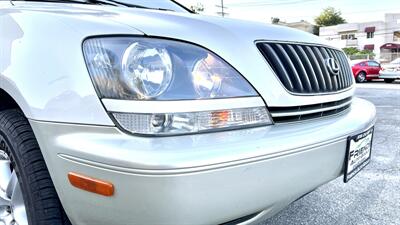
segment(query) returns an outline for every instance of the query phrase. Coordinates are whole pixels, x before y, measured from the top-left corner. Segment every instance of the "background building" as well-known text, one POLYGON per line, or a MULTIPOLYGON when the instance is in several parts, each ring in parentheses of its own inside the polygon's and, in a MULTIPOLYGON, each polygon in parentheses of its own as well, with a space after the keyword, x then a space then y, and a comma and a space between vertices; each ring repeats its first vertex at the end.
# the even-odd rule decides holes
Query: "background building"
POLYGON ((312 24, 304 20, 300 20, 302 21, 294 22, 288 22, 290 23, 279 21, 276 23, 275 24, 289 27, 301 30, 306 32, 313 33, 315 32, 315 25, 312 24))
POLYGON ((355 47, 360 50, 371 50, 376 55, 375 58, 381 61, 390 61, 396 58, 400 57, 400 13, 391 13, 389 14, 385 14, 385 21, 377 21, 358 23, 350 23, 320 28, 320 36, 330 42, 336 47, 341 48, 355 47))

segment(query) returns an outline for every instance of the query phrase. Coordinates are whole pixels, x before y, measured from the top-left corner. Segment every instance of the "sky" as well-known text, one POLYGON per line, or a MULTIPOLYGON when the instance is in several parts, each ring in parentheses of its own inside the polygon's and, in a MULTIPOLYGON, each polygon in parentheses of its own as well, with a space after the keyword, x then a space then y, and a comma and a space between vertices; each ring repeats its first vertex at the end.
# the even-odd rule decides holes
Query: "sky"
MULTIPOLYGON (((341 11, 343 16, 348 23, 356 22, 379 21, 384 21, 384 13, 400 13, 400 0, 224 0, 224 5, 228 8, 225 10, 229 13, 228 17, 271 23, 271 17, 278 17, 281 21, 288 22, 294 22, 302 20, 305 20, 313 23, 315 17, 317 17, 324 8, 331 6, 341 11)), ((204 14, 209 14, 214 15, 219 9, 214 5, 220 5, 222 0, 176 0, 179 2, 187 6, 199 3, 203 4, 205 6, 205 10, 204 14)))

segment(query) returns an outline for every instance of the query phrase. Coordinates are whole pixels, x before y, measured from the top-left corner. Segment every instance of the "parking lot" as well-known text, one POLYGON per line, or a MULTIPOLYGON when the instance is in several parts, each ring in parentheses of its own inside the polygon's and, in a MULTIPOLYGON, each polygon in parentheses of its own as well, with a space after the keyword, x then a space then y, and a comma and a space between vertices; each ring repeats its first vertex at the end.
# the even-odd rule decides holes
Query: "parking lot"
POLYGON ((356 96, 364 98, 374 103, 377 109, 377 120, 375 128, 372 157, 371 163, 361 172, 347 184, 343 184, 343 178, 341 177, 319 188, 305 197, 289 206, 289 207, 270 219, 260 224, 263 225, 316 224, 327 224, 388 225, 396 225, 400 224, 400 83, 387 84, 378 81, 369 83, 357 84, 356 96))

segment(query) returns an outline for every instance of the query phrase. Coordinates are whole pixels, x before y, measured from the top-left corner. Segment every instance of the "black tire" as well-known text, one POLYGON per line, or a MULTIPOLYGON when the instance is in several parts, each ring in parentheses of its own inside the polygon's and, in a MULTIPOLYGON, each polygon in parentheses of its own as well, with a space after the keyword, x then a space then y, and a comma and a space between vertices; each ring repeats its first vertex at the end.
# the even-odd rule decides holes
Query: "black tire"
POLYGON ((51 179, 40 149, 29 123, 21 111, 13 109, 11 110, 0 111, 0 144, 4 145, 6 152, 10 158, 11 164, 16 173, 22 192, 26 209, 28 221, 29 225, 71 225, 63 209, 51 179))
POLYGON ((359 72, 356 77, 356 82, 359 83, 365 82, 367 81, 366 77, 366 73, 364 72, 359 72))
POLYGON ((384 79, 384 82, 387 83, 393 83, 395 79, 384 79))

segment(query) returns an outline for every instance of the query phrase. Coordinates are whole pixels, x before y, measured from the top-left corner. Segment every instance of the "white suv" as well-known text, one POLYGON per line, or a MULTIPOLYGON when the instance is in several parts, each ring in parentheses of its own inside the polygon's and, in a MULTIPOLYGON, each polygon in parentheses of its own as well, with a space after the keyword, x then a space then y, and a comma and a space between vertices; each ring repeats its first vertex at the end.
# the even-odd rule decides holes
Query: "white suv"
POLYGON ((165 0, 60 0, 38 1, 0 0, 0 225, 66 225, 200 224, 251 223, 271 216, 292 202, 323 184, 343 175, 346 183, 370 161, 375 109, 371 103, 355 97, 352 73, 344 53, 323 43, 317 36, 284 27, 193 14, 176 2, 165 0))

